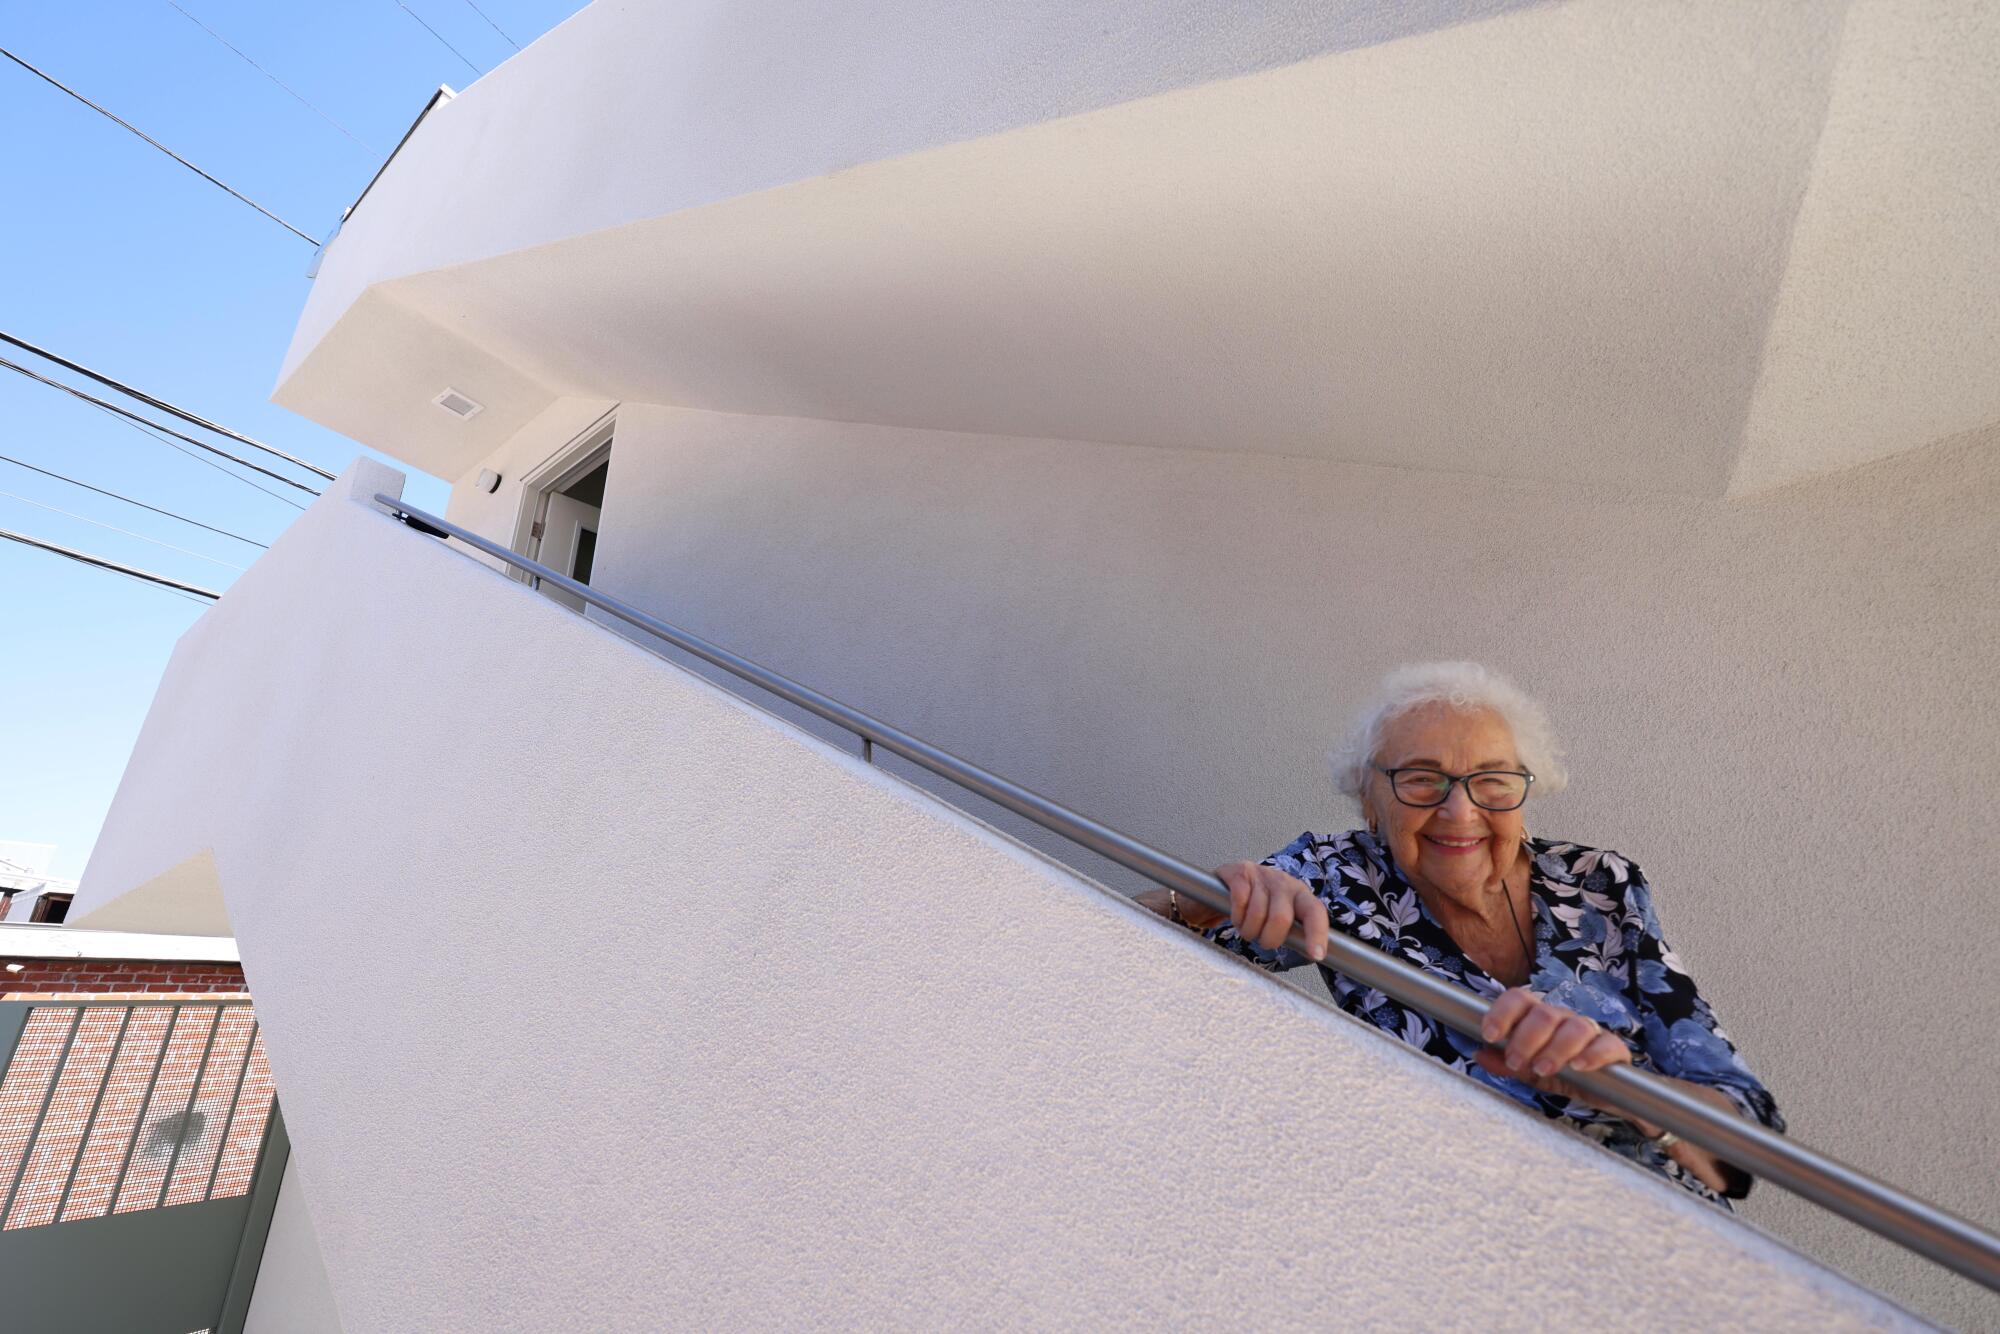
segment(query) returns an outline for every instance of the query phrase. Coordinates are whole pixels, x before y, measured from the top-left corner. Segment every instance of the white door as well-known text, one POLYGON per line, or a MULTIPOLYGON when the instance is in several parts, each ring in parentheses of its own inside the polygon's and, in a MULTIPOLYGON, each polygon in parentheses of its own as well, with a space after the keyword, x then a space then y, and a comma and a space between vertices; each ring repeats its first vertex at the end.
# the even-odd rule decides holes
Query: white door
MULTIPOLYGON (((602 510, 559 493, 549 496, 538 557, 541 563, 582 583, 589 584, 602 510)), ((557 600, 579 611, 584 607, 581 598, 545 584, 542 590, 557 600)))

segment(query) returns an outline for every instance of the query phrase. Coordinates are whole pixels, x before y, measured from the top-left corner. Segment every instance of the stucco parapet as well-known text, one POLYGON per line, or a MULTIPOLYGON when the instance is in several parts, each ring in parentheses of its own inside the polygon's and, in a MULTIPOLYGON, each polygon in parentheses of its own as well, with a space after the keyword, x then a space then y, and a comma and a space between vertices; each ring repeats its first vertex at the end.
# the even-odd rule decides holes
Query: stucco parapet
MULTIPOLYGON (((1577 1250, 1632 1256, 1628 1297, 1653 1309, 1774 1328, 1893 1326, 1898 1313, 1851 1284, 1194 940, 991 828, 389 519, 332 503, 293 528, 216 619, 200 664, 177 660, 100 844, 106 877, 210 848, 251 972, 298 1153, 317 1184, 311 1204, 341 1307, 361 1325, 510 1327, 578 1318, 601 1328, 760 1324, 774 1287, 789 1294, 785 1317, 915 1329, 987 1316, 1000 1323, 1316 1318, 1500 1319, 1526 1304, 1555 1321, 1603 1315, 1602 1277, 1571 1262, 1577 1250), (522 930, 553 884, 587 886, 563 932, 522 930), (1185 1264, 1187 1232, 1204 1239, 1219 1270, 1185 1264), (244 766, 242 748, 277 744, 284 763, 244 766), (441 1216, 481 1244, 435 1246, 441 1216), (1387 1284, 1421 1265, 1432 1275, 1423 1292, 1387 1284), (725 1256, 752 1282, 711 1283, 725 1256), (1377 1263, 1352 1262, 1358 1219, 1377 1263), (426 1134, 384 1137, 418 1111, 426 1134), (1163 1153, 1189 1135, 1214 1151, 1163 1153)), ((380 484, 357 466, 334 500, 380 484)))

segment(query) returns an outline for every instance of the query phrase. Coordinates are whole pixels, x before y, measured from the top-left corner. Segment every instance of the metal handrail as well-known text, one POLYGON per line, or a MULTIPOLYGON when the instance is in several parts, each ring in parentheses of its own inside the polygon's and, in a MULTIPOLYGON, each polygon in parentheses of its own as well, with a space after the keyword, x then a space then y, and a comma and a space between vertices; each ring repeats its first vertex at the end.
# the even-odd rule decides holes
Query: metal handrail
MULTIPOLYGON (((1681 1091, 1662 1077, 1619 1064, 1589 1073, 1565 1072, 1594 1102, 1656 1124, 1763 1178, 1995 1291, 2000 1291, 2000 1236, 1823 1154, 1681 1091)), ((940 748, 711 643, 447 521, 380 492, 373 499, 386 509, 504 562, 860 737, 867 755, 878 745, 1043 827, 1218 912, 1229 913, 1229 892, 1217 876, 1138 841, 940 748)), ((1325 964, 1421 1012, 1479 1042, 1487 1002, 1336 932, 1329 934, 1325 964)), ((1306 943, 1296 927, 1285 943, 1303 952, 1306 943)))

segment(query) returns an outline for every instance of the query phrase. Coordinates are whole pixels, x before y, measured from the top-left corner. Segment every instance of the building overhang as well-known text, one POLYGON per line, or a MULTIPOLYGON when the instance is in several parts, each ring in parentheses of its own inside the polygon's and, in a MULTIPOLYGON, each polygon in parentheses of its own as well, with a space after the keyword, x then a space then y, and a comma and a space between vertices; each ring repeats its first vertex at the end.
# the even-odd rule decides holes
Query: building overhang
POLYGON ((1970 1, 1680 10, 1581 0, 1568 5, 1423 11, 1405 32, 1325 31, 1302 49, 1246 56, 1208 29, 1167 50, 1105 34, 1122 65, 1092 84, 1072 53, 958 51, 960 84, 923 67, 931 98, 865 106, 788 95, 782 77, 808 65, 810 32, 761 49, 741 33, 683 32, 675 16, 595 5, 430 117, 329 248, 275 394, 279 402, 426 471, 455 479, 562 395, 973 432, 1274 453, 1687 495, 1740 494, 1881 458, 2000 420, 2000 139, 1999 22, 1970 1), (984 82, 1059 69, 1071 98, 1005 103, 984 82), (767 97, 716 92, 730 59, 767 97), (447 388, 485 405, 461 422, 434 403, 447 388), (701 91, 747 121, 708 123, 701 91), (632 83, 653 54, 661 76, 632 83))

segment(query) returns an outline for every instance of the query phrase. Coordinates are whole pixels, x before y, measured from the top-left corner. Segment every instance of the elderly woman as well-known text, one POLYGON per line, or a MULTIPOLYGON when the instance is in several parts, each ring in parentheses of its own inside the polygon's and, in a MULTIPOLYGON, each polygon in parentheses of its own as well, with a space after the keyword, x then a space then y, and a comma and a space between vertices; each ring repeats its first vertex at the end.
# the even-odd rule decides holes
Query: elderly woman
POLYGON ((1542 710, 1503 678, 1469 662, 1406 667, 1392 674, 1334 756, 1335 783, 1361 806, 1366 828, 1326 837, 1307 832, 1261 863, 1237 862, 1217 869, 1231 896, 1227 918, 1164 889, 1141 896, 1142 903, 1270 969, 1300 966, 1309 959, 1281 946, 1296 923, 1313 962, 1323 958, 1330 927, 1490 1000, 1481 1046, 1331 969, 1321 970, 1340 1008, 1716 1202, 1748 1193, 1750 1178, 1720 1157, 1651 1126, 1592 1106, 1561 1075, 1626 1062, 1667 1077, 1700 1098, 1783 1131, 1774 1099, 1743 1063, 1663 935, 1647 883, 1635 864, 1614 852, 1529 836, 1522 810, 1531 793, 1559 791, 1565 782, 1556 744, 1542 710))

